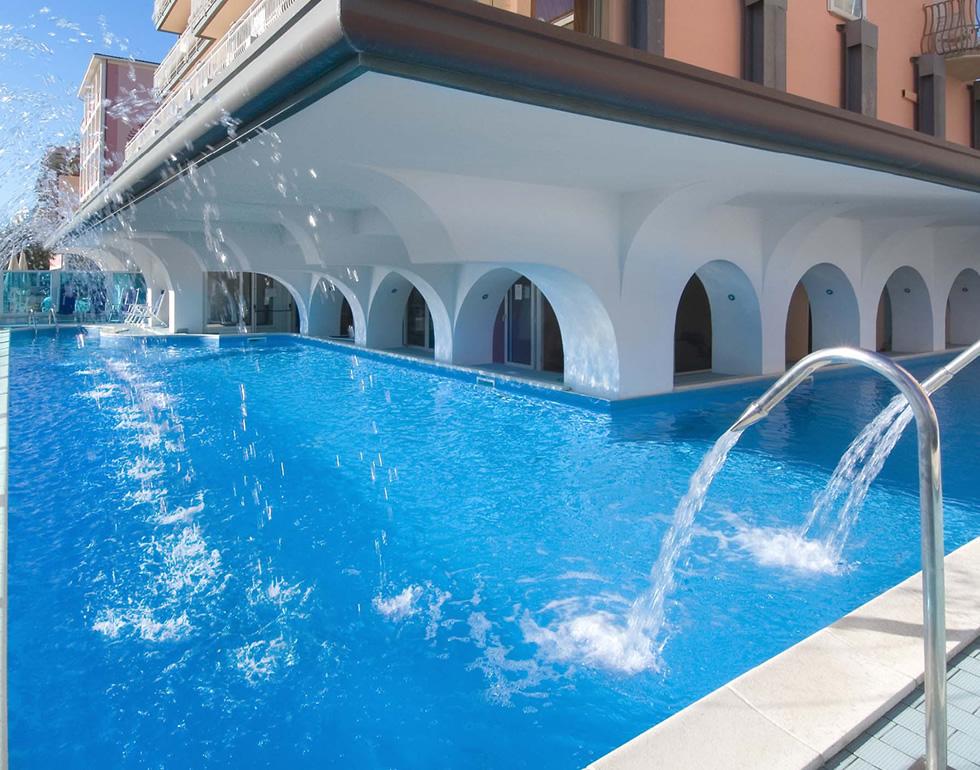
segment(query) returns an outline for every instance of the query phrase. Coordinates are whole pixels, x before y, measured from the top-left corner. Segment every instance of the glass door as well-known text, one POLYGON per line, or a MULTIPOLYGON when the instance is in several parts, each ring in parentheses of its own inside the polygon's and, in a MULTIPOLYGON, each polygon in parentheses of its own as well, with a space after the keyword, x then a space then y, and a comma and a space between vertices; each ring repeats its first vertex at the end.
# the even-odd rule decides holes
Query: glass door
POLYGON ((407 301, 405 322, 404 341, 406 346, 429 349, 433 348, 432 339, 432 326, 427 307, 424 299, 417 289, 413 288, 407 301))
POLYGON ((536 322, 532 284, 528 279, 522 277, 513 284, 507 295, 507 330, 506 341, 507 363, 531 367, 535 365, 534 334, 536 322))

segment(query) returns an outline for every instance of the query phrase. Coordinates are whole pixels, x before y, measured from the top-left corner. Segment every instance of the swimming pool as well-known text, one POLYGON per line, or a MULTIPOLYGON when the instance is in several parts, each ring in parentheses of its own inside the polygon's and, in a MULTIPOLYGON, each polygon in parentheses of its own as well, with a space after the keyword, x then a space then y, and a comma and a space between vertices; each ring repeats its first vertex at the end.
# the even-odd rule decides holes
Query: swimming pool
MULTIPOLYGON (((643 588, 673 510, 703 454, 764 383, 724 387, 605 408, 483 386, 341 347, 273 337, 256 344, 195 338, 107 343, 63 333, 12 335, 10 511, 10 753, 14 767, 157 767, 570 768, 583 765, 918 570, 918 517, 912 436, 904 437, 868 498, 837 574, 764 566, 753 556, 774 527, 797 526, 851 438, 892 396, 888 386, 863 374, 836 371, 816 378, 741 440, 713 486, 668 608, 668 629, 656 666, 629 672, 613 642, 587 663, 561 644, 562 622, 597 613, 620 619, 643 588)), ((947 551, 980 534, 974 475, 980 368, 974 366, 935 396, 944 435, 947 551)), ((942 359, 918 360, 908 367, 923 376, 942 359)))

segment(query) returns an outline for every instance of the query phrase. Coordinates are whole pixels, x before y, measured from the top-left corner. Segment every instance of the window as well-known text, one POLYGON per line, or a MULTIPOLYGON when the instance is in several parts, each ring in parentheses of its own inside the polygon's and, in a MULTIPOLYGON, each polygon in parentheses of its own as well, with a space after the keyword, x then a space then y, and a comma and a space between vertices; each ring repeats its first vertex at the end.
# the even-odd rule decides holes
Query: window
POLYGON ((866 0, 828 0, 828 11, 833 14, 849 20, 857 20, 863 18, 867 15, 867 4, 866 0))

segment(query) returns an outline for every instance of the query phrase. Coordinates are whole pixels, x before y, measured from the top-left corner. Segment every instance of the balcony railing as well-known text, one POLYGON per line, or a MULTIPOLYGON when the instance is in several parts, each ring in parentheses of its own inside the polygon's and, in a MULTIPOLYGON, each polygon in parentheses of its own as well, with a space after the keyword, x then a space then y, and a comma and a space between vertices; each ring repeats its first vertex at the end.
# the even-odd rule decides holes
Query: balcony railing
POLYGON ((193 0, 189 25, 190 29, 199 31, 214 10, 215 11, 225 0, 193 0))
POLYGON ((210 50, 178 87, 164 95, 159 107, 142 128, 127 145, 125 154, 127 161, 141 153, 153 140, 156 136, 170 128, 178 119, 196 105, 217 79, 240 61, 277 21, 299 6, 301 0, 256 0, 249 9, 210 50))
POLYGON ((159 28, 170 11, 175 4, 177 0, 154 0, 153 13, 153 21, 155 26, 159 28))
POLYGON ((182 34, 175 45, 156 69, 154 75, 154 88, 161 94, 165 94, 171 87, 199 58, 205 49, 212 41, 196 37, 188 30, 182 34))
POLYGON ((978 0, 943 0, 925 6, 925 25, 922 43, 922 53, 932 53, 947 56, 980 53, 980 42, 978 42, 978 0))
POLYGON ((153 19, 155 27, 159 30, 179 34, 183 32, 186 26, 190 12, 190 6, 191 0, 154 0, 153 9, 153 19))

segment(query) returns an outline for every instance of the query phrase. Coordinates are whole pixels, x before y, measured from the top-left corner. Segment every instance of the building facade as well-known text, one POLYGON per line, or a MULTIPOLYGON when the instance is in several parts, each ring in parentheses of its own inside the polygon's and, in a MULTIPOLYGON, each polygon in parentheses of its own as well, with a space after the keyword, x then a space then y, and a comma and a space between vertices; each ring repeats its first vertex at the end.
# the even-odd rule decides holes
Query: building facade
POLYGON ((980 338, 980 55, 976 0, 492 0, 156 0, 156 27, 177 35, 174 48, 156 71, 158 109, 130 139, 117 174, 58 235, 58 241, 111 267, 127 259, 141 265, 151 291, 167 291, 166 317, 174 331, 236 325, 221 304, 227 288, 254 319, 259 281, 271 290, 261 298, 289 295, 300 332, 420 355, 463 366, 512 370, 563 381, 571 389, 608 398, 634 398, 710 377, 773 374, 811 350, 841 343, 900 353, 939 350, 980 338))
POLYGON ((87 199, 103 186, 124 161, 126 146, 134 134, 157 108, 152 88, 156 64, 95 54, 90 62, 78 94, 84 105, 80 137, 80 164, 79 195, 81 200, 87 199))

